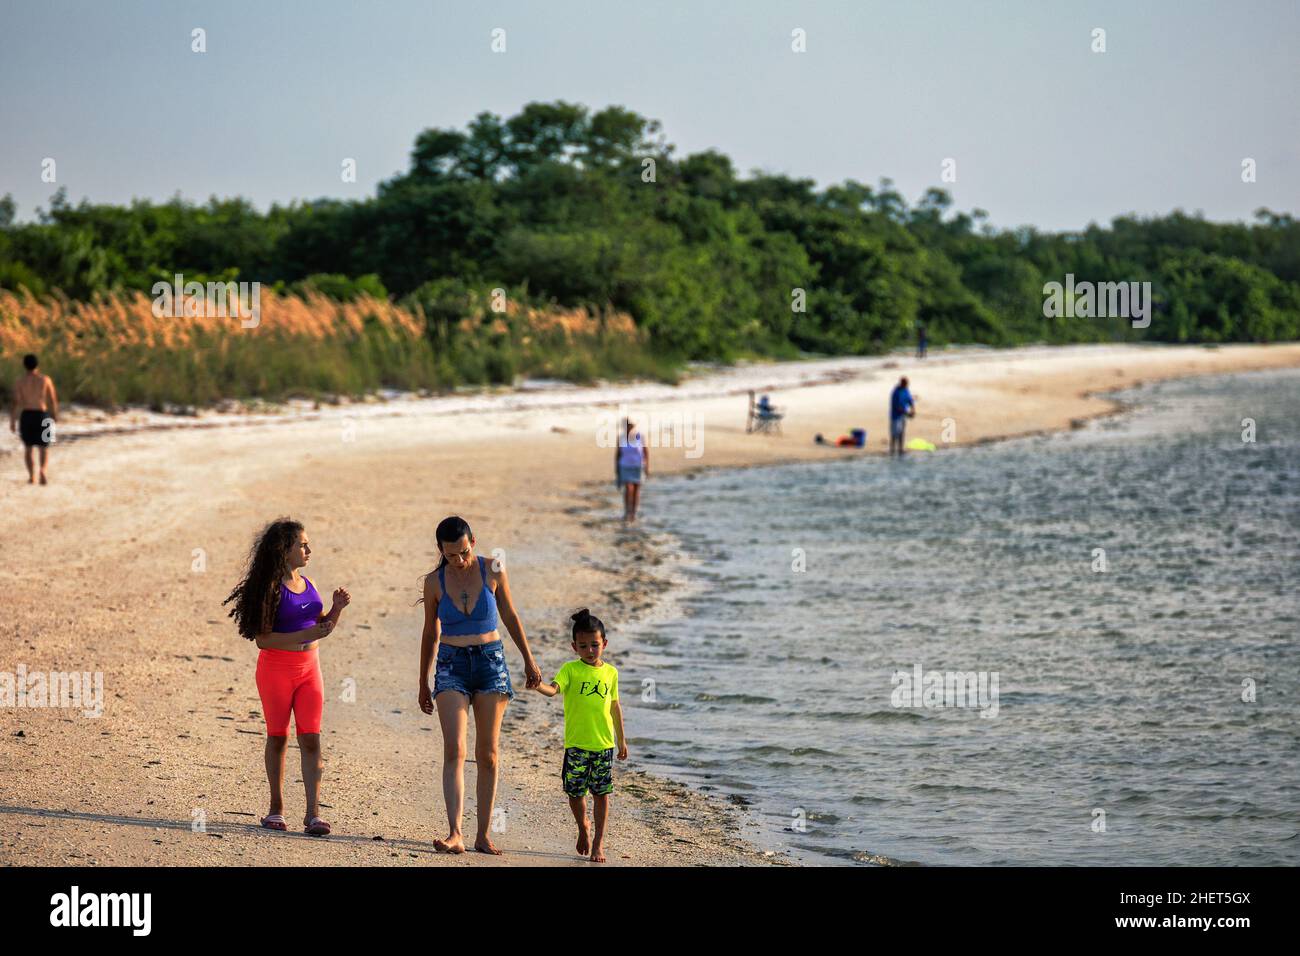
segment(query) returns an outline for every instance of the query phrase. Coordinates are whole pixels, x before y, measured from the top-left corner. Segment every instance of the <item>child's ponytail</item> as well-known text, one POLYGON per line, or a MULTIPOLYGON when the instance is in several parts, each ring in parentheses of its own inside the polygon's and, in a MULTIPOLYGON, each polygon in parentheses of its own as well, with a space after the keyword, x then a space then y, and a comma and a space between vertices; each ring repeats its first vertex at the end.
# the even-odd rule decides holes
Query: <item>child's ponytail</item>
POLYGON ((592 615, 587 608, 582 608, 571 615, 572 627, 572 638, 575 642, 579 633, 599 633, 603 641, 607 640, 605 626, 600 619, 592 615))

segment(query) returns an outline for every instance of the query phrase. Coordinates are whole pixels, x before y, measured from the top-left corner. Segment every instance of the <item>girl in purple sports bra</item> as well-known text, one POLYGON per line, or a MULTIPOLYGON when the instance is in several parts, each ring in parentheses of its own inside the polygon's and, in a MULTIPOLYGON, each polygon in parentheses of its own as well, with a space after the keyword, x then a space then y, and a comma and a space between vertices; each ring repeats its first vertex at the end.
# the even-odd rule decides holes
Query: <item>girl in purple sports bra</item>
POLYGON ((235 605, 230 612, 244 637, 257 643, 259 650, 256 678, 267 726, 266 759, 271 807, 260 824, 267 829, 287 830, 283 814, 282 781, 291 713, 295 724, 301 754, 307 806, 304 824, 306 834, 328 836, 331 826, 319 817, 319 789, 322 773, 320 736, 324 693, 316 642, 330 634, 351 598, 343 587, 333 592, 333 606, 327 615, 315 584, 300 572, 312 553, 302 524, 283 518, 267 526, 251 552, 246 576, 225 601, 235 605))

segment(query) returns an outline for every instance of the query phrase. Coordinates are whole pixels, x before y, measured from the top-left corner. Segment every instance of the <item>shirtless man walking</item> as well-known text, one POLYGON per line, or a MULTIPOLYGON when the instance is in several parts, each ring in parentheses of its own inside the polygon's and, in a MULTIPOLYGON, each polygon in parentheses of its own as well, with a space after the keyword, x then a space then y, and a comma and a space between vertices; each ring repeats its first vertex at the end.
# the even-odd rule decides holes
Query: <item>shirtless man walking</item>
POLYGON ((58 402, 55 387, 51 378, 37 370, 38 360, 34 354, 27 354, 22 361, 27 372, 16 380, 13 390, 14 399, 10 417, 10 431, 19 431, 25 447, 25 458, 30 483, 36 483, 36 470, 34 462, 34 449, 40 447, 39 475, 40 484, 47 484, 46 471, 49 445, 54 441, 54 424, 58 414, 58 402))

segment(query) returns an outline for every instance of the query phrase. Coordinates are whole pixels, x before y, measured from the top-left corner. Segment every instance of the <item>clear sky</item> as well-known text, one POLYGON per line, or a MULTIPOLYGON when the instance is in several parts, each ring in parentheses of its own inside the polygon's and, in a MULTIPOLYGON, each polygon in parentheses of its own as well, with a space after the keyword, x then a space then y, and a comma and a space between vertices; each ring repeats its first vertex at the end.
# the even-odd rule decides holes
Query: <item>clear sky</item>
POLYGON ((911 202, 932 184, 950 189, 958 209, 985 208, 996 225, 1075 229, 1125 213, 1160 214, 1179 208, 1218 220, 1249 220, 1258 206, 1296 213, 1300 195, 1300 8, 1298 0, 1001 0, 595 0, 355 2, 344 0, 0 0, 0 193, 13 193, 24 221, 62 185, 74 202, 243 195, 265 209, 272 201, 373 195, 377 182, 405 169, 415 134, 430 126, 461 128, 483 109, 508 117, 529 101, 568 100, 596 109, 615 103, 661 122, 679 157, 711 147, 729 155, 742 173, 759 168, 828 183, 889 177, 911 202), (206 29, 207 53, 191 52, 191 30, 206 29), (807 53, 791 52, 791 30, 806 30, 807 53), (340 181, 341 162, 357 160, 357 183, 340 181), (506 30, 506 53, 491 52, 492 29, 506 30), (45 157, 56 159, 56 184, 40 179, 45 157), (1241 162, 1256 161, 1257 182, 1242 183, 1241 162), (940 182, 946 158, 956 159, 956 183, 940 182), (1094 27, 1105 29, 1106 53, 1092 53, 1094 27))

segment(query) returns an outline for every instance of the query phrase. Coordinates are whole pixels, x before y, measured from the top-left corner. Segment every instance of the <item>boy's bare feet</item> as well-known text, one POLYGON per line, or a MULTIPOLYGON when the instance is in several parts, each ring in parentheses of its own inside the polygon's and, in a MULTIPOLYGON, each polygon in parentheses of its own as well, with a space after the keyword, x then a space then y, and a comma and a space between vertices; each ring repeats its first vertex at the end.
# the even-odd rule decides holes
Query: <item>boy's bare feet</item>
POLYGON ((41 472, 39 481, 41 485, 45 485, 48 483, 47 478, 44 472, 41 472))
POLYGON ((603 852, 603 847, 598 842, 592 846, 590 857, 590 862, 598 863, 602 863, 606 862, 606 858, 603 852))
POLYGON ((434 839, 435 851, 442 853, 462 854, 466 852, 462 836, 459 834, 452 834, 445 840, 434 839))
POLYGON ((576 851, 579 856, 587 856, 590 849, 589 836, 589 832, 585 824, 579 826, 578 837, 576 847, 576 851))
POLYGON ((474 847, 477 852, 493 855, 503 855, 501 850, 495 847, 488 837, 485 836, 477 838, 474 847))

